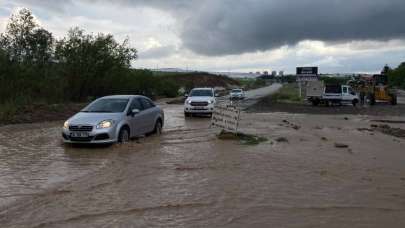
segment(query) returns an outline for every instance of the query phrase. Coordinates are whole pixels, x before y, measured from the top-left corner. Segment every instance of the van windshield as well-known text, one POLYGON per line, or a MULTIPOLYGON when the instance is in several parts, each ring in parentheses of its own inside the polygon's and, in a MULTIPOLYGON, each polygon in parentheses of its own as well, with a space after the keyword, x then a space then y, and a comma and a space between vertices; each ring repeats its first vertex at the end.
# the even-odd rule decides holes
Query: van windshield
POLYGON ((122 99, 113 98, 109 99, 103 99, 97 100, 89 105, 89 106, 82 110, 82 112, 101 113, 117 113, 124 112, 125 109, 129 101, 129 99, 122 99))
POLYGON ((213 95, 213 94, 212 90, 192 90, 190 94, 190 97, 212 97, 213 95))

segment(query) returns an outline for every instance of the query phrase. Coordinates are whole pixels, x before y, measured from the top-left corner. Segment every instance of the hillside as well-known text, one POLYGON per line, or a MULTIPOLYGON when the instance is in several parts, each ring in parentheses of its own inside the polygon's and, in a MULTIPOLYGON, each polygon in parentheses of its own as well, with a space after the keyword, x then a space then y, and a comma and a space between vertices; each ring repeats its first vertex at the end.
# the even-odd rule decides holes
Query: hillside
POLYGON ((207 73, 201 72, 194 72, 190 73, 158 73, 158 77, 162 77, 162 80, 166 80, 171 81, 178 85, 187 89, 188 90, 192 88, 199 87, 223 87, 227 89, 240 86, 240 83, 236 80, 226 76, 220 75, 215 75, 207 73))

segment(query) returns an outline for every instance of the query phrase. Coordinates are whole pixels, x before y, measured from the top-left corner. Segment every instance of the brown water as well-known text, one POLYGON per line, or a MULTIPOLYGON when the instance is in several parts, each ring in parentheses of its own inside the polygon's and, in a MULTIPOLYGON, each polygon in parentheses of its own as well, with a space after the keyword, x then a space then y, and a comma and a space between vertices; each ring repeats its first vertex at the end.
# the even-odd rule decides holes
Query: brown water
POLYGON ((236 142, 216 140, 216 129, 209 129, 209 118, 184 119, 181 106, 166 106, 165 110, 166 118, 165 133, 160 137, 154 136, 137 140, 125 145, 97 148, 82 148, 63 146, 60 142, 60 123, 7 126, 0 129, 0 227, 254 227, 405 227, 405 163, 404 140, 381 134, 358 131, 356 128, 370 126, 367 117, 351 117, 350 121, 339 117, 312 116, 283 114, 243 114, 242 130, 268 137, 271 141, 255 146, 243 146, 236 142), (350 149, 338 149, 333 146, 335 142, 348 144, 350 149), (275 141, 276 137, 286 137, 289 142, 280 144, 275 141), (299 130, 291 128, 291 124, 300 125, 299 130))

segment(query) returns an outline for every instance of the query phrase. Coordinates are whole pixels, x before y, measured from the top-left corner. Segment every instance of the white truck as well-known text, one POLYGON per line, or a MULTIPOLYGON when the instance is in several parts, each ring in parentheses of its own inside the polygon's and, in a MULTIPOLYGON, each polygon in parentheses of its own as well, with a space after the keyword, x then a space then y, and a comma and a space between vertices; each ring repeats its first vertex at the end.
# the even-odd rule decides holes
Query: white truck
POLYGON ((331 105, 336 104, 340 105, 347 104, 351 104, 355 107, 359 102, 359 97, 350 86, 346 85, 341 85, 337 84, 331 85, 326 85, 321 81, 312 81, 307 83, 306 90, 306 100, 316 106, 320 104, 331 105))
POLYGON ((190 93, 185 95, 186 99, 184 105, 184 113, 185 117, 189 117, 194 115, 195 114, 207 114, 211 116, 214 110, 214 108, 216 101, 216 97, 218 97, 218 94, 216 94, 214 89, 212 88, 195 88, 190 91, 190 93))

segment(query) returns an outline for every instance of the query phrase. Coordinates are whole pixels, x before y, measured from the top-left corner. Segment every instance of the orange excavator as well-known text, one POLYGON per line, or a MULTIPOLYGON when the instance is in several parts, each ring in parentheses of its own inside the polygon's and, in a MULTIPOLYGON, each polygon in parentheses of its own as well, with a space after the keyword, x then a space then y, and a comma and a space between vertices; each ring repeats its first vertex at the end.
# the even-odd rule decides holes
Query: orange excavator
POLYGON ((371 77, 364 76, 355 81, 351 81, 353 87, 359 92, 364 94, 368 101, 370 105, 374 105, 378 102, 386 102, 392 105, 397 105, 397 98, 396 91, 389 87, 388 78, 389 67, 385 66, 381 74, 376 74, 371 77))
POLYGON ((371 85, 369 85, 369 89, 368 98, 371 105, 374 105, 377 101, 380 102, 388 102, 393 105, 397 105, 397 98, 396 91, 390 88, 388 81, 388 73, 390 69, 388 65, 386 65, 382 71, 381 74, 373 75, 371 82, 371 85))

